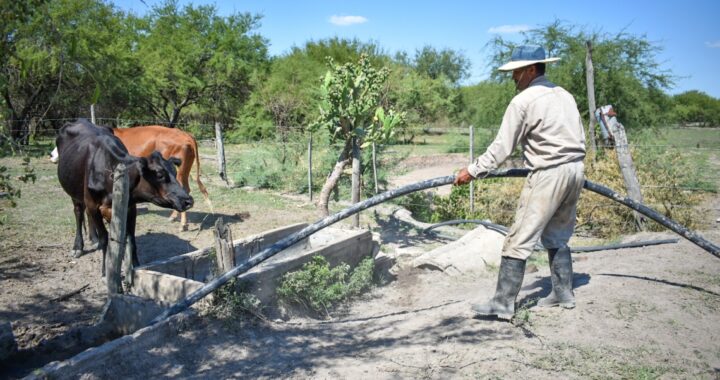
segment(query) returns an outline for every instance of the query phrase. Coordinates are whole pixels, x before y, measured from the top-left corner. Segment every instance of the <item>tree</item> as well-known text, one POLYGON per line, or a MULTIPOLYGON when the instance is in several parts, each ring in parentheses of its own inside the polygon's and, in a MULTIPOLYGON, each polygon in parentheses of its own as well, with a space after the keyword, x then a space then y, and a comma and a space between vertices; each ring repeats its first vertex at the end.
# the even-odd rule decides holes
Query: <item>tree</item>
POLYGON ((26 17, 17 18, 3 42, 2 79, 0 87, 5 105, 3 110, 8 121, 8 131, 17 142, 27 143, 31 120, 49 115, 56 117, 77 116, 81 107, 84 109, 101 98, 107 99, 124 92, 128 85, 124 78, 132 78, 133 66, 129 61, 130 41, 125 37, 126 27, 124 15, 105 3, 91 0, 54 0, 45 2, 29 2, 26 17))
POLYGON ((142 102, 154 116, 165 120, 169 126, 174 126, 179 120, 181 112, 189 106, 202 103, 220 120, 231 120, 236 108, 252 93, 252 77, 268 63, 266 39, 259 35, 250 33, 259 25, 260 16, 247 13, 235 14, 225 17, 218 16, 215 6, 187 6, 180 10, 176 0, 168 0, 163 5, 153 8, 140 32, 136 54, 143 67, 142 81, 144 90, 142 102))
MULTIPOLYGON (((668 96, 662 92, 672 86, 674 78, 669 70, 663 69, 656 59, 656 55, 662 48, 650 42, 645 35, 635 36, 623 31, 616 34, 608 34, 600 32, 587 32, 556 20, 548 25, 523 33, 523 41, 519 44, 533 44, 545 47, 548 56, 560 57, 561 61, 547 65, 547 74, 551 80, 565 88, 574 95, 581 113, 588 115, 585 70, 586 41, 591 41, 593 48, 593 62, 595 77, 596 100, 597 106, 611 103, 627 128, 634 128, 661 124, 667 114, 668 96)), ((491 50, 490 68, 492 72, 491 81, 504 83, 511 82, 511 76, 496 71, 497 67, 508 60, 513 47, 519 45, 499 37, 488 43, 491 50)))
POLYGON ((389 139, 392 135, 394 127, 402 122, 403 115, 391 110, 386 112, 380 105, 384 84, 388 75, 388 68, 376 69, 363 53, 357 63, 335 64, 332 58, 328 58, 330 69, 326 74, 321 89, 322 102, 318 119, 313 125, 313 130, 325 127, 333 139, 343 141, 344 146, 334 167, 321 191, 317 205, 322 215, 327 217, 330 191, 335 187, 344 169, 352 157, 353 165, 353 202, 359 201, 359 191, 360 149, 372 143, 389 139))
POLYGON ((702 92, 693 90, 685 92, 674 96, 673 98, 672 117, 673 121, 685 125, 693 123, 697 123, 701 126, 716 126, 720 125, 720 100, 712 97, 702 92))
POLYGON ((469 69, 471 65, 467 58, 462 53, 449 49, 437 50, 431 46, 426 45, 420 50, 415 51, 414 66, 417 72, 426 75, 432 79, 438 79, 444 76, 448 80, 454 85, 458 85, 461 80, 466 79, 469 75, 469 69))
POLYGON ((304 127, 309 121, 317 118, 319 106, 320 89, 317 85, 327 70, 325 65, 326 57, 330 57, 339 64, 357 61, 364 52, 374 64, 381 64, 383 57, 379 56, 379 49, 372 43, 363 43, 355 39, 332 38, 318 41, 308 41, 301 47, 293 47, 290 52, 273 60, 268 74, 261 78, 246 107, 242 108, 237 117, 242 123, 240 135, 254 138, 265 137, 263 133, 272 132, 284 139, 289 127, 304 127), (272 124, 274 128, 261 131, 259 137, 256 125, 272 124))

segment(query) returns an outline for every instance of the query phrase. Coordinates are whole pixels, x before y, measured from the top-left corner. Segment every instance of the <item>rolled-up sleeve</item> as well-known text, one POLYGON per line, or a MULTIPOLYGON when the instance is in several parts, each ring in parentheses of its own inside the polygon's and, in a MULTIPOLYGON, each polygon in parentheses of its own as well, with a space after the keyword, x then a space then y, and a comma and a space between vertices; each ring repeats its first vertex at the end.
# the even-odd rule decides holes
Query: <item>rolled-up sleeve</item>
POLYGON ((492 143, 483 154, 467 167, 468 172, 474 177, 478 177, 481 174, 495 169, 510 156, 519 142, 522 135, 522 131, 525 118, 524 111, 520 105, 515 102, 511 102, 505 113, 497 135, 492 143))

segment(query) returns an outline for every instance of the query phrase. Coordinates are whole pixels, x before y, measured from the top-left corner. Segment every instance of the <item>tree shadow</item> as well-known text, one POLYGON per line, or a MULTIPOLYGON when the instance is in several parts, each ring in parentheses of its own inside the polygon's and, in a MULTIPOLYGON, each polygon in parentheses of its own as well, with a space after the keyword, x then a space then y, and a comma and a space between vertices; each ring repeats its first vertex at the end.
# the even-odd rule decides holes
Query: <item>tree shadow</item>
POLYGON ((136 237, 136 241, 138 256, 141 265, 156 261, 161 260, 180 255, 199 249, 193 245, 189 240, 185 240, 175 235, 162 232, 150 232, 136 237))
POLYGON ((435 243, 443 242, 446 243, 454 240, 443 236, 432 231, 428 232, 423 232, 423 230, 397 218, 394 215, 382 216, 375 211, 373 215, 375 220, 378 225, 378 231, 380 234, 380 240, 382 244, 397 244, 402 247, 435 243))
MULTIPOLYGON (((216 220, 222 217, 225 223, 239 223, 251 219, 251 215, 248 211, 243 212, 239 212, 232 214, 214 213, 199 211, 187 211, 186 214, 188 223, 197 225, 200 230, 209 228, 214 226, 216 220)), ((167 220, 170 216, 173 210, 165 209, 152 209, 142 212, 144 213, 156 215, 164 218, 167 220)), ((167 224, 173 223, 179 226, 178 220, 172 222, 168 220, 167 224)))
MULTIPOLYGON (((230 329, 215 321, 203 321, 195 328, 203 334, 183 334, 176 337, 161 350, 138 350, 124 357, 125 362, 142 363, 142 367, 124 366, 98 366, 86 375, 104 378, 110 375, 122 378, 136 376, 138 369, 152 378, 173 372, 174 376, 194 378, 278 378, 311 376, 314 369, 344 358, 356 357, 360 353, 369 360, 376 356, 383 357, 384 353, 392 349, 423 350, 451 340, 454 344, 472 346, 516 339, 515 328, 484 327, 472 319, 456 316, 442 318, 433 322, 408 328, 406 319, 392 317, 378 321, 372 318, 331 323, 303 324, 260 324, 256 326, 230 329), (183 347, 196 347, 200 344, 206 348, 193 351, 192 360, 184 360, 183 347), (223 355, 233 355, 233 360, 217 360, 217 350, 223 351, 223 355), (242 342, 241 347, 230 342, 242 342), (207 337, 217 337, 208 341, 207 337)), ((413 377, 420 377, 425 367, 404 364, 407 358, 386 358, 400 367, 416 372, 413 377)), ((447 367, 444 375, 452 376, 457 369, 447 367)))

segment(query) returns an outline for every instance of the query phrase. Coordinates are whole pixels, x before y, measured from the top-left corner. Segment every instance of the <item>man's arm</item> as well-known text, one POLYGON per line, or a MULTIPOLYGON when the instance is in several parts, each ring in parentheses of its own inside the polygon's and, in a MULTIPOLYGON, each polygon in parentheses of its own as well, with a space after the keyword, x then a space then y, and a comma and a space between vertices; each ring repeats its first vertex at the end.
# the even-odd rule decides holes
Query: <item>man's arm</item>
POLYGON ((487 149, 484 154, 480 156, 472 163, 458 173, 455 180, 454 185, 460 185, 468 183, 482 174, 495 169, 510 156, 515 147, 519 142, 523 132, 525 113, 516 103, 511 102, 506 111, 500 128, 496 137, 492 143, 487 149))
POLYGON ((520 108, 516 103, 512 102, 508 107, 503 118, 500 128, 496 137, 484 154, 480 156, 466 168, 473 177, 477 177, 480 174, 495 169, 511 155, 516 145, 518 144, 523 131, 523 125, 525 117, 525 111, 520 108))

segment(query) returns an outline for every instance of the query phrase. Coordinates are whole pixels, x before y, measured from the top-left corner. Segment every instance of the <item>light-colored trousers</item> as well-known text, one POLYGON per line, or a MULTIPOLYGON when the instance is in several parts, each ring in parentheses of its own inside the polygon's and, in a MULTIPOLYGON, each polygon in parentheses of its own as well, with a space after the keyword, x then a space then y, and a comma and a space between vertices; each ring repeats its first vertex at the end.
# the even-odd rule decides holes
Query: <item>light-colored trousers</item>
POLYGON ((554 167, 533 171, 527 178, 519 200, 514 221, 505 239, 502 251, 503 256, 525 260, 530 256, 537 242, 540 238, 545 249, 556 249, 564 247, 568 242, 574 230, 576 215, 576 205, 584 183, 584 165, 582 161, 577 161, 559 165, 554 167))

